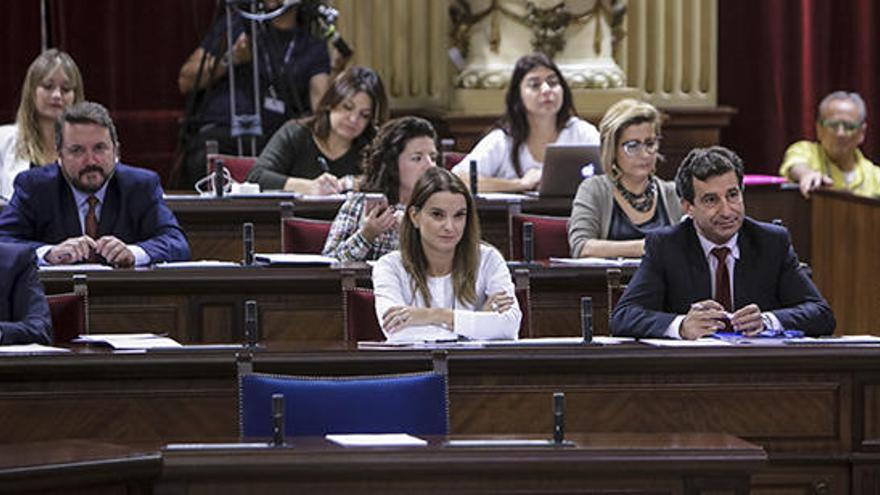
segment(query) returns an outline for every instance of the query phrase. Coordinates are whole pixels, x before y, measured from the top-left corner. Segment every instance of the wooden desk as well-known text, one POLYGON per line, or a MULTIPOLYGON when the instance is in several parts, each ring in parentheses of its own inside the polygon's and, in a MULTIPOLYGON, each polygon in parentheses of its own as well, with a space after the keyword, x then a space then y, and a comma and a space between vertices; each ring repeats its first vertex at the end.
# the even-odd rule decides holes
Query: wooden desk
MULTIPOLYGON (((855 466, 864 478, 880 476, 880 348, 830 348, 818 347, 666 349, 631 343, 624 346, 454 350, 449 353, 451 430, 453 434, 549 434, 552 426, 551 397, 554 391, 566 392, 568 433, 670 433, 725 432, 764 447, 769 456, 769 468, 753 477, 753 490, 786 490, 790 493, 809 493, 827 486, 827 493, 848 493, 855 466), (858 467, 849 461, 858 453, 858 467)), ((237 390, 233 352, 183 352, 110 355, 102 352, 75 353, 71 355, 7 357, 0 361, 0 442, 11 443, 77 438, 117 443, 219 442, 237 435, 237 390)), ((346 347, 271 347, 254 358, 256 371, 293 374, 379 374, 432 369, 429 351, 354 351, 346 347)))
POLYGON ((321 438, 291 438, 285 447, 235 448, 237 439, 228 444, 170 445, 160 449, 147 449, 82 440, 68 440, 0 445, 0 491, 38 493, 147 493, 166 494, 205 493, 318 493, 322 494, 451 493, 549 493, 621 490, 630 493, 749 493, 750 475, 764 467, 767 454, 759 447, 727 434, 575 434, 568 437, 576 444, 569 447, 505 447, 463 448, 446 445, 444 437, 427 438, 429 446, 410 448, 341 448, 321 438))
POLYGON ((569 437, 577 445, 566 448, 459 448, 447 446, 442 438, 431 438, 428 447, 394 448, 343 448, 319 438, 294 438, 290 447, 241 450, 191 447, 162 449, 163 474, 156 487, 156 493, 250 493, 390 494, 517 493, 542 494, 611 492, 673 494, 728 493, 748 494, 750 474, 763 468, 766 456, 761 448, 731 436, 722 434, 576 434, 569 437))
MULTIPOLYGON (((98 271, 88 273, 90 328, 92 333, 114 333, 124 331, 164 333, 183 343, 209 343, 240 342, 244 340, 244 301, 257 300, 262 341, 343 341, 342 275, 351 274, 361 286, 371 286, 369 265, 358 263, 329 267, 245 267, 198 269, 149 269, 98 271)), ((608 335, 607 279, 604 268, 596 268, 532 264, 528 266, 531 282, 532 336, 574 336, 580 334, 580 296, 592 296, 594 308, 594 334, 608 335)), ((42 271, 40 277, 48 294, 72 291, 72 272, 42 271)), ((633 271, 629 269, 625 271, 627 278, 633 271)))
MULTIPOLYGON (((242 224, 248 222, 254 223, 255 239, 255 251, 260 252, 281 252, 280 204, 283 200, 293 202, 295 215, 306 218, 333 220, 342 202, 338 199, 319 199, 299 200, 292 196, 201 198, 191 195, 168 195, 165 200, 186 233, 190 246, 192 259, 214 259, 228 261, 239 261, 243 259, 242 224)), ((518 201, 478 200, 478 208, 484 240, 496 246, 504 255, 508 254, 510 238, 509 216, 520 211, 518 201)))
POLYGON ((40 442, 0 445, 0 493, 40 493, 53 494, 88 493, 149 494, 155 479, 161 472, 162 462, 160 454, 154 446, 144 449, 87 440, 56 440, 40 442))
POLYGON ((880 238, 880 199, 863 197, 836 191, 820 191, 813 194, 811 200, 812 258, 813 278, 833 309, 838 325, 837 334, 851 334, 880 333, 880 250, 877 245, 880 238))

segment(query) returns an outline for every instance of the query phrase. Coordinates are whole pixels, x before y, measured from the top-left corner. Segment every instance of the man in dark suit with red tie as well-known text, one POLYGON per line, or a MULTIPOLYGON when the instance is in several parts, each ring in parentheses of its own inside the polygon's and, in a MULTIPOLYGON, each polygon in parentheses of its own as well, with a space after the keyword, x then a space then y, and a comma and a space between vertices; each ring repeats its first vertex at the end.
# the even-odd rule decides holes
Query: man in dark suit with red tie
POLYGON ((187 241, 174 216, 165 203, 158 176, 155 172, 118 163, 119 144, 115 127, 106 109, 98 103, 82 102, 66 109, 56 124, 56 142, 59 158, 58 163, 30 170, 16 176, 14 196, 0 215, 0 241, 26 243, 35 250, 40 264, 68 264, 88 261, 103 262, 120 267, 138 266, 156 262, 189 260, 189 249, 187 241))
POLYGON ((742 160, 733 152, 720 146, 691 150, 683 161, 676 175, 676 186, 684 211, 689 217, 679 224, 648 235, 641 264, 613 312, 611 326, 613 335, 647 338, 660 337, 695 339, 726 329, 752 336, 766 329, 798 329, 811 336, 832 334, 836 322, 830 308, 810 279, 801 269, 787 230, 779 226, 758 222, 744 216, 742 160))
POLYGON ((50 313, 43 288, 37 275, 33 252, 25 246, 4 243, 0 243, 0 344, 6 345, 15 344, 52 344, 52 329, 50 313))

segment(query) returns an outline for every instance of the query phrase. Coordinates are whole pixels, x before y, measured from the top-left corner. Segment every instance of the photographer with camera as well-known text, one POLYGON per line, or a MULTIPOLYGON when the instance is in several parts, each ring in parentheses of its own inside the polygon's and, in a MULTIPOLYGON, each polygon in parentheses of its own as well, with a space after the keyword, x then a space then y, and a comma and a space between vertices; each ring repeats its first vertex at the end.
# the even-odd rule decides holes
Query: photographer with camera
POLYGON ((330 83, 330 58, 325 40, 315 35, 312 28, 321 29, 314 1, 296 2, 277 0, 265 0, 258 5, 267 11, 281 13, 265 22, 248 20, 238 8, 227 10, 227 15, 218 15, 211 30, 181 68, 178 83, 181 93, 190 94, 194 101, 189 106, 184 126, 183 158, 179 168, 178 188, 189 188, 206 173, 205 142, 211 140, 219 141, 219 153, 232 154, 258 153, 269 139, 285 122, 311 114, 330 83), (257 37, 259 113, 262 132, 254 132, 256 149, 241 149, 231 130, 231 115, 255 114, 253 50, 251 36, 251 22, 256 23, 257 37), (234 91, 236 111, 230 112, 230 94, 234 91), (230 65, 234 66, 234 81, 229 81, 230 65), (232 49, 228 50, 228 39, 232 39, 232 49), (227 26, 231 26, 231 38, 227 32, 227 26))

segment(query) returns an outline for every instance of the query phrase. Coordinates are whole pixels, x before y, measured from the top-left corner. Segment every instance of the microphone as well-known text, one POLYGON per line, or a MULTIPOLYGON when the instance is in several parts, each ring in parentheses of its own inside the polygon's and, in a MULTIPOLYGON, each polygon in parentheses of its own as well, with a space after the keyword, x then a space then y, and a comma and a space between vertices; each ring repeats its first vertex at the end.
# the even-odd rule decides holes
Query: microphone
POLYGON ((534 226, 532 222, 525 222, 522 226, 522 257, 524 262, 531 263, 534 258, 534 226))
POLYGON ((553 437, 554 444, 560 445, 564 443, 565 427, 565 394, 562 392, 555 392, 553 396, 554 432, 553 437))
POLYGON ((285 444, 284 418, 285 414, 285 404, 283 394, 279 393, 275 393, 271 395, 272 401, 272 446, 279 447, 285 444))
POLYGON ((245 326, 244 330, 245 334, 245 345, 252 348, 256 346, 258 338, 257 313, 258 309, 256 300, 247 300, 245 303, 245 326))
POLYGON ((476 160, 471 160, 469 165, 470 181, 470 188, 472 196, 473 196, 475 200, 478 192, 478 188, 477 181, 478 181, 477 164, 476 160))
POLYGON ((253 223, 247 222, 243 224, 243 264, 246 266, 252 266, 254 263, 254 228, 253 223))
POLYGON ((592 341, 593 331, 593 318, 592 297, 586 296, 581 298, 581 327, 584 343, 589 343, 592 341))
POLYGON ((224 163, 222 159, 214 159, 213 181, 213 185, 214 193, 215 197, 219 198, 223 197, 224 191, 224 163))

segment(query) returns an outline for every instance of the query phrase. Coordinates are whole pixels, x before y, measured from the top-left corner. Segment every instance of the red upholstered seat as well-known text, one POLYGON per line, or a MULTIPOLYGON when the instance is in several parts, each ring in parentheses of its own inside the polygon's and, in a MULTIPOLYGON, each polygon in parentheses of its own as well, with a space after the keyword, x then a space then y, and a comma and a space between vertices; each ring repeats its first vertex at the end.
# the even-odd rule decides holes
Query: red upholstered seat
POLYGON ((331 227, 332 222, 328 221, 295 217, 282 218, 282 252, 287 253, 297 253, 320 254, 322 251, 331 227))
POLYGON ((523 260, 523 224, 529 222, 533 224, 534 244, 534 260, 546 260, 552 257, 569 257, 570 252, 567 235, 567 217, 561 217, 519 214, 512 217, 512 227, 511 246, 512 260, 523 260))
POLYGON ((371 289, 356 287, 343 290, 344 319, 346 340, 350 342, 367 341, 384 341, 385 337, 381 329, 375 310, 374 295, 371 289))
POLYGON ((214 161, 217 159, 222 159, 225 167, 229 172, 231 177, 237 182, 241 183, 245 182, 250 171, 253 167, 256 161, 256 157, 250 156, 241 156, 221 154, 207 154, 207 168, 206 173, 211 174, 214 169, 214 161))
POLYGON ((88 333, 87 324, 87 300, 85 295, 72 293, 47 295, 52 322, 55 343, 68 343, 79 335, 88 333))
POLYGON ((443 166, 448 170, 450 170, 462 160, 467 154, 459 152, 451 151, 447 151, 443 153, 443 166))

